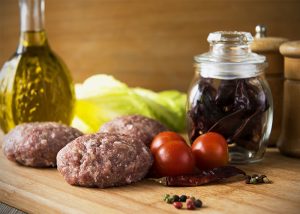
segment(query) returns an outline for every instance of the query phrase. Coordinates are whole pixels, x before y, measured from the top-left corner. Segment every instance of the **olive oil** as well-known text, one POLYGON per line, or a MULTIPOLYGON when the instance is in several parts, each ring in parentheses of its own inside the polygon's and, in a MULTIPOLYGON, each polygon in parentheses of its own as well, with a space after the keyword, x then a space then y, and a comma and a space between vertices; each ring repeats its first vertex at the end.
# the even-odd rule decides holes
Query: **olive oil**
POLYGON ((43 8, 44 4, 43 0, 20 0, 21 22, 21 32, 19 45, 16 52, 9 61, 5 63, 0 73, 0 127, 6 133, 16 125, 24 122, 43 121, 55 121, 67 124, 71 122, 73 115, 73 108, 75 100, 73 83, 68 69, 61 59, 53 53, 48 44, 46 34, 43 28, 43 8))

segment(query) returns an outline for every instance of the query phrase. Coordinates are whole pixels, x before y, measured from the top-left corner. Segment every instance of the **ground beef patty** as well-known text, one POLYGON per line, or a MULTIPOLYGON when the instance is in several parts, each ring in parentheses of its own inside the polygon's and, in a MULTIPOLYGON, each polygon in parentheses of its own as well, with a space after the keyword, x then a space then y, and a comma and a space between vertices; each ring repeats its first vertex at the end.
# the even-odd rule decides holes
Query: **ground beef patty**
POLYGON ((146 145, 149 147, 154 137, 159 133, 165 131, 167 131, 167 129, 164 125, 157 121, 140 115, 128 115, 130 116, 126 116, 118 117, 109 122, 105 123, 100 129, 99 132, 103 132, 116 133, 124 134, 140 140, 146 145))
POLYGON ((152 164, 153 159, 149 149, 137 139, 131 138, 125 135, 110 133, 97 133, 83 136, 76 139, 63 148, 57 155, 57 169, 64 177, 67 182, 72 185, 91 187, 99 187, 101 188, 124 185, 136 182, 142 179, 147 173, 152 164))
POLYGON ((17 126, 6 135, 4 136, 3 141, 4 142, 3 149, 4 153, 9 160, 15 161, 23 165, 35 167, 56 167, 56 156, 59 150, 63 147, 70 142, 83 134, 78 130, 74 128, 68 126, 53 122, 35 122, 33 123, 28 123, 22 124, 17 126))

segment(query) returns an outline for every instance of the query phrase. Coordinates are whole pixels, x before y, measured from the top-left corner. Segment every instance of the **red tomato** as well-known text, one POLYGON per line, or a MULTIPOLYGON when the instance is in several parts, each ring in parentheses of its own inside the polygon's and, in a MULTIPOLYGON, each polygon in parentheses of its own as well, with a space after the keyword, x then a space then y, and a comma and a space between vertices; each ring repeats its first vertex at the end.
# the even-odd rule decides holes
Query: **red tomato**
POLYGON ((150 147, 152 154, 155 154, 160 146, 165 143, 167 142, 174 141, 181 141, 186 144, 186 143, 183 137, 175 132, 167 131, 163 132, 162 132, 155 136, 155 137, 152 142, 150 147))
POLYGON ((154 169, 157 170, 158 174, 162 176, 171 176, 184 175, 193 173, 195 166, 195 162, 193 154, 191 148, 186 144, 182 143, 182 141, 171 141, 168 143, 162 144, 154 155, 154 169))
POLYGON ((226 141, 224 137, 221 135, 217 133, 211 132, 206 133, 200 136, 193 142, 192 147, 192 151, 194 155, 197 167, 200 169, 209 169, 226 165, 228 164, 228 146, 226 141))

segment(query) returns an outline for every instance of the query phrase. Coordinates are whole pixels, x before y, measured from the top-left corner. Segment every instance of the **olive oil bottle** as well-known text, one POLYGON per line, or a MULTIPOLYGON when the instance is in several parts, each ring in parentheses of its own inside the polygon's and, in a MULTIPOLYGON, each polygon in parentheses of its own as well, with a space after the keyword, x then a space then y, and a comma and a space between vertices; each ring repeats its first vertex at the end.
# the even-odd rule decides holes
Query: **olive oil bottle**
POLYGON ((21 29, 19 45, 16 51, 9 61, 4 64, 0 72, 0 126, 3 131, 7 132, 18 124, 27 122, 40 121, 55 121, 67 124, 71 122, 73 115, 73 109, 75 100, 73 83, 68 69, 59 57, 53 53, 48 44, 46 33, 43 26, 44 18, 44 0, 19 0, 21 24, 20 25, 21 29))

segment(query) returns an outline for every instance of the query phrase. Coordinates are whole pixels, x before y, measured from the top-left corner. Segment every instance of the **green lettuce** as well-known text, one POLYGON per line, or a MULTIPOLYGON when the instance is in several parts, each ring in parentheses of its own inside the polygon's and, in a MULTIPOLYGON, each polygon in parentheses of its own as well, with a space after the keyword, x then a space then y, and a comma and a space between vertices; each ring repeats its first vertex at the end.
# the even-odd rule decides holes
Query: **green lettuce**
POLYGON ((125 84, 115 79, 111 76, 105 75, 94 75, 86 80, 83 84, 75 84, 76 95, 75 116, 71 125, 86 133, 96 132, 105 123, 119 116, 134 114, 144 115, 144 116, 155 119, 166 125, 170 129, 179 132, 183 132, 185 128, 185 112, 186 94, 173 90, 165 91, 157 93, 143 88, 130 88, 125 84))

